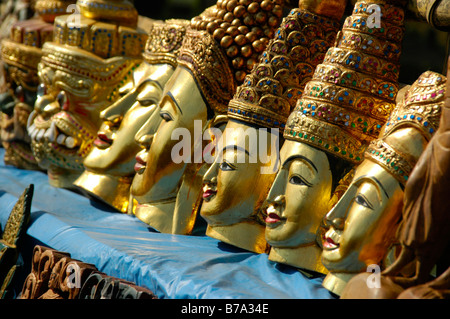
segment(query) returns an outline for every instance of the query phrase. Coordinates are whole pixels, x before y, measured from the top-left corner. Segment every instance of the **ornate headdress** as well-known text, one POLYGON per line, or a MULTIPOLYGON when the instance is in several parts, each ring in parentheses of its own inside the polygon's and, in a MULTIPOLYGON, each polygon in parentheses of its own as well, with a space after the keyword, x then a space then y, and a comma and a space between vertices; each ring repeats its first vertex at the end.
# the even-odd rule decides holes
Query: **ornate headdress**
POLYGON ((418 78, 408 90, 402 100, 396 107, 385 126, 379 139, 371 142, 365 154, 366 158, 372 160, 386 169, 401 182, 404 186, 411 172, 418 160, 418 158, 404 150, 398 149, 393 141, 387 142, 385 139, 399 129, 406 127, 411 127, 417 129, 428 142, 439 126, 441 112, 445 99, 446 77, 440 74, 431 71, 427 71, 418 78))
POLYGON ((285 138, 307 143, 322 150, 355 164, 362 162, 364 152, 370 141, 378 137, 381 129, 395 106, 395 101, 398 89, 399 58, 401 53, 401 43, 404 31, 404 12, 402 8, 387 1, 371 0, 373 1, 358 1, 355 5, 351 16, 346 18, 343 28, 338 34, 335 46, 329 49, 322 64, 317 66, 311 81, 306 84, 302 97, 298 100, 295 109, 289 117, 284 134, 285 138), (374 12, 381 18, 378 24, 372 20, 374 12))
MULTIPOLYGON (((107 98, 110 103, 117 97, 120 85, 130 77, 133 70, 139 66, 148 36, 147 32, 137 26, 138 15, 136 11, 128 1, 84 0, 77 1, 81 14, 77 13, 55 17, 53 41, 45 44, 43 50, 42 65, 62 70, 66 73, 100 82, 111 91, 107 98), (123 11, 123 18, 114 23, 102 22, 111 20, 113 15, 123 11), (79 51, 67 47, 77 47, 79 51)), ((89 81, 84 84, 89 86, 89 81)))
POLYGON ((310 80, 316 66, 322 61, 327 50, 334 42, 340 26, 339 19, 342 17, 328 17, 314 13, 305 9, 293 9, 283 21, 260 58, 259 63, 245 79, 243 84, 239 86, 234 97, 229 104, 228 117, 265 127, 284 128, 289 115, 294 108, 297 100, 301 96, 305 84, 310 80))
POLYGON ((94 54, 102 58, 108 58, 116 56, 133 57, 141 57, 148 37, 147 32, 137 26, 138 17, 138 13, 128 1, 86 0, 78 0, 77 5, 80 9, 81 14, 76 13, 69 15, 59 16, 55 20, 53 41, 58 44, 74 46, 94 54), (118 18, 114 20, 118 13, 123 13, 122 18, 118 18))
POLYGON ((149 36, 143 54, 145 60, 149 63, 154 64, 167 63, 175 67, 177 64, 177 57, 188 26, 190 22, 188 20, 174 19, 170 19, 162 22, 157 21, 153 22, 151 29, 149 31, 149 36))
POLYGON ((257 62, 260 55, 264 50, 280 24, 283 12, 284 0, 249 1, 223 0, 218 0, 216 6, 207 9, 200 15, 192 19, 183 42, 178 59, 178 64, 187 67, 192 73, 201 89, 203 94, 209 105, 216 113, 227 114, 228 104, 236 90, 237 85, 241 84, 245 77, 257 62))
POLYGON ((37 0, 35 6, 36 16, 30 19, 18 22, 13 25, 10 32, 10 38, 4 39, 1 46, 3 61, 16 69, 10 73, 11 80, 31 91, 35 91, 39 82, 37 74, 37 66, 41 59, 42 55, 42 47, 45 42, 52 40, 53 34, 53 22, 56 16, 64 14, 68 5, 75 3, 75 0, 64 1, 60 0, 37 0))

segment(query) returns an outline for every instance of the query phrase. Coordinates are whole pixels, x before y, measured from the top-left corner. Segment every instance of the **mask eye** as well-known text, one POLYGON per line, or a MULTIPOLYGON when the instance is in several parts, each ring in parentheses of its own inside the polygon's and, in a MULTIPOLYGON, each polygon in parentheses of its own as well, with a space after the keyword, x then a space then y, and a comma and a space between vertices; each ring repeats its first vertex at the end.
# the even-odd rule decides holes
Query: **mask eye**
POLYGON ((24 102, 25 100, 25 93, 23 87, 19 85, 15 90, 15 95, 17 99, 21 102, 24 102))
POLYGON ((372 206, 368 201, 363 195, 357 195, 355 198, 355 202, 359 205, 366 207, 370 209, 372 209, 372 206))
POLYGON ((311 184, 307 182, 303 179, 300 177, 296 175, 294 175, 289 179, 289 183, 296 185, 307 186, 309 187, 312 186, 311 184))
POLYGON ((60 91, 57 96, 57 100, 59 104, 62 109, 66 109, 67 107, 67 96, 65 92, 64 91, 60 91))
POLYGON ((219 167, 222 171, 231 171, 235 170, 235 168, 231 166, 231 165, 226 162, 222 162, 219 167))
POLYGON ((160 115, 162 119, 166 121, 166 122, 171 121, 173 120, 172 116, 167 112, 162 111, 161 113, 160 111, 160 115))
POLYGON ((45 84, 41 83, 37 88, 37 96, 40 97, 41 97, 47 94, 47 89, 45 84))
POLYGON ((141 99, 139 100, 138 101, 141 106, 149 106, 157 103, 156 102, 154 99, 141 99))

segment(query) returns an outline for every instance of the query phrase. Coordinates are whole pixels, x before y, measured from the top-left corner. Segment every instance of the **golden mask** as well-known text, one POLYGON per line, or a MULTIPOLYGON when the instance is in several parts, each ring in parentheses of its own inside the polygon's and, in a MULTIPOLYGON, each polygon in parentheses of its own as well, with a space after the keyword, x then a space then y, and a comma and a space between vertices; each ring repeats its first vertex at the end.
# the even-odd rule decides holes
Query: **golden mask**
MULTIPOLYGON (((147 35, 142 29, 106 23, 93 20, 81 14, 73 14, 56 17, 54 25, 54 37, 52 42, 47 42, 43 48, 43 56, 38 68, 38 73, 41 83, 38 89, 38 95, 33 112, 29 117, 28 131, 32 140, 33 152, 40 166, 47 170, 50 184, 54 186, 72 188, 74 182, 84 170, 83 161, 91 150, 101 124, 100 112, 117 100, 125 89, 133 84, 132 73, 142 62, 142 53, 147 35)), ((118 10, 119 2, 104 7, 111 11, 118 10)))
POLYGON ((143 63, 133 71, 132 77, 133 81, 130 86, 126 87, 120 92, 121 96, 117 101, 99 113, 102 123, 93 144, 93 149, 83 161, 85 169, 82 175, 75 181, 74 185, 109 204, 122 212, 128 212, 130 196, 130 187, 135 171, 135 158, 140 149, 139 144, 134 140, 137 132, 157 109, 157 105, 162 95, 165 84, 173 72, 176 65, 176 55, 184 35, 186 22, 181 20, 170 20, 166 22, 154 22, 150 30, 145 50, 143 63))
POLYGON ((281 20, 282 8, 276 1, 267 1, 263 7, 248 4, 237 6, 236 1, 218 1, 216 6, 210 7, 200 15, 192 19, 186 31, 177 61, 178 65, 171 78, 166 84, 160 105, 161 124, 155 129, 156 118, 149 119, 149 125, 144 125, 136 137, 144 148, 137 156, 137 173, 133 180, 131 193, 136 202, 135 214, 139 218, 161 232, 188 234, 193 230, 201 197, 202 177, 207 165, 202 158, 196 160, 195 149, 203 150, 205 142, 202 137, 209 129, 223 127, 223 116, 227 111, 228 102, 232 98, 237 86, 251 69, 281 20), (186 148, 182 148, 181 161, 172 159, 172 151, 178 149, 178 145, 183 142, 178 139, 181 135, 186 136, 186 148), (265 11, 260 20, 256 20, 257 13, 265 11), (172 131, 179 135, 172 138, 172 131))
POLYGON ((246 76, 242 85, 238 87, 234 97, 229 103, 228 112, 229 121, 219 144, 223 148, 216 160, 204 177, 204 200, 201 210, 201 215, 208 223, 207 235, 241 248, 260 253, 268 252, 268 246, 265 239, 265 215, 262 205, 276 174, 280 141, 278 130, 284 128, 287 119, 305 85, 312 75, 316 65, 322 61, 325 53, 334 40, 339 26, 338 20, 318 15, 305 9, 293 9, 283 21, 261 56, 259 61, 250 74, 246 76))
POLYGON ((5 152, 4 163, 24 169, 38 170, 39 167, 30 147, 31 142, 27 130, 27 121, 35 103, 37 87, 39 83, 37 72, 37 67, 42 55, 42 47, 45 42, 51 41, 53 32, 53 21, 55 17, 65 12, 60 10, 51 10, 51 15, 43 14, 41 7, 65 5, 66 7, 75 1, 36 1, 36 17, 15 23, 10 30, 10 36, 2 41, 2 56, 5 78, 9 89, 1 95, 2 114, 1 121, 1 139, 5 152))
POLYGON ((409 176, 416 163, 438 126, 445 93, 445 77, 436 73, 427 71, 410 87, 386 124, 380 138, 372 142, 365 153, 365 159, 358 167, 348 188, 337 204, 325 217, 327 230, 323 238, 322 262, 329 271, 323 282, 325 287, 336 294, 340 295, 347 282, 358 273, 366 271, 366 267, 374 264, 384 269, 386 256, 395 240, 395 236, 401 216, 403 201, 403 190, 409 176))
POLYGON ((398 59, 400 52, 381 51, 380 46, 392 46, 393 50, 398 50, 402 34, 403 12, 401 8, 373 1, 382 8, 384 33, 370 36, 367 27, 369 1, 360 1, 355 4, 352 15, 347 17, 341 30, 338 34, 335 46, 330 48, 325 55, 322 63, 317 66, 311 80, 305 86, 302 96, 297 102, 295 110, 289 116, 284 133, 286 141, 281 150, 282 165, 267 199, 266 239, 272 247, 268 259, 294 266, 310 272, 327 274, 320 260, 322 249, 315 236, 323 217, 334 204, 340 180, 344 178, 351 169, 362 161, 364 152, 370 142, 377 137, 395 105, 395 100, 398 89, 398 59), (387 41, 388 30, 393 38, 387 41), (393 53, 389 60, 382 57, 393 53), (370 47, 375 41, 378 46, 370 47), (361 40, 366 44, 362 47, 361 40))

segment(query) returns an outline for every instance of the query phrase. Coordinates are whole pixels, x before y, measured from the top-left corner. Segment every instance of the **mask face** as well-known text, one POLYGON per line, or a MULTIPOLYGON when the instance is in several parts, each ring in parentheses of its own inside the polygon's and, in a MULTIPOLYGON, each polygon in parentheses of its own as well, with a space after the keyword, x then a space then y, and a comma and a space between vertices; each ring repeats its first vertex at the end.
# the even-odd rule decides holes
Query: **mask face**
POLYGON ((89 194, 94 196, 123 212, 128 211, 131 181, 134 175, 135 156, 140 150, 139 144, 134 140, 137 132, 156 109, 165 83, 173 71, 173 67, 167 64, 155 65, 147 63, 143 63, 133 71, 133 82, 131 86, 123 88, 120 98, 100 113, 102 123, 93 144, 92 150, 83 161, 85 169, 81 175, 73 184, 89 194))
POLYGON ((38 72, 41 83, 38 89, 34 110, 28 121, 28 132, 32 140, 32 148, 40 166, 48 171, 50 185, 58 187, 72 187, 73 181, 84 171, 83 160, 91 150, 101 124, 100 112, 117 99, 123 87, 132 86, 132 79, 125 70, 130 71, 136 65, 137 61, 129 61, 125 58, 115 58, 104 60, 80 49, 74 48, 67 49, 50 47, 52 51, 49 55, 53 58, 53 50, 59 50, 68 56, 73 56, 74 61, 81 64, 73 66, 74 72, 69 69, 55 67, 54 61, 49 62, 44 54, 45 63, 41 62, 38 67, 38 72), (92 71, 85 70, 89 64, 92 71))
POLYGON ((137 163, 135 167, 136 173, 131 186, 131 194, 138 203, 136 207, 136 216, 151 208, 151 204, 170 200, 174 201, 188 161, 192 161, 191 157, 196 143, 201 143, 203 127, 207 125, 207 108, 199 89, 191 73, 182 67, 177 67, 171 77, 165 85, 159 107, 138 132, 135 138, 143 149, 136 157, 137 163), (195 124, 200 122, 200 135, 198 139, 194 132, 195 124), (183 145, 181 152, 187 160, 179 160, 180 153, 175 151, 180 149, 175 146, 183 145))
POLYGON ((275 175, 275 167, 278 160, 278 136, 265 129, 258 129, 230 119, 216 147, 221 150, 213 163, 205 175, 203 181, 203 202, 200 214, 208 221, 209 226, 231 225, 255 218, 262 219, 260 209, 275 175))
POLYGON ((36 96, 37 77, 35 82, 26 82, 19 80, 21 78, 20 74, 25 74, 28 72, 15 66, 5 65, 5 77, 11 89, 0 95, 2 116, 1 117, 1 139, 5 152, 4 160, 6 164, 12 165, 19 168, 37 170, 39 168, 30 148, 30 138, 27 131, 27 121, 29 116, 32 111, 36 96))
POLYGON ((365 160, 358 166, 350 186, 335 206, 326 216, 326 222, 328 229, 323 238, 323 244, 322 262, 330 272, 336 272, 355 273, 365 269, 366 265, 377 264, 387 255, 388 245, 394 234, 399 216, 398 212, 401 208, 403 192, 398 181, 387 171, 377 164, 369 160, 365 160))
POLYGON ((132 87, 126 88, 121 98, 101 112, 100 115, 102 122, 96 138, 93 143, 94 147, 85 159, 83 163, 87 170, 93 172, 100 174, 107 174, 117 176, 131 176, 135 173, 134 169, 136 153, 140 150, 139 146, 135 141, 135 136, 137 132, 156 109, 165 83, 174 69, 168 65, 153 65, 146 63, 142 63, 133 73, 134 82, 132 87))
POLYGON ((326 154, 322 151, 303 143, 287 140, 284 144, 280 153, 282 165, 276 177, 266 200, 267 213, 266 224, 266 238, 269 244, 274 247, 294 247, 314 243, 317 230, 323 217, 328 211, 330 207, 332 176, 329 163, 326 154))

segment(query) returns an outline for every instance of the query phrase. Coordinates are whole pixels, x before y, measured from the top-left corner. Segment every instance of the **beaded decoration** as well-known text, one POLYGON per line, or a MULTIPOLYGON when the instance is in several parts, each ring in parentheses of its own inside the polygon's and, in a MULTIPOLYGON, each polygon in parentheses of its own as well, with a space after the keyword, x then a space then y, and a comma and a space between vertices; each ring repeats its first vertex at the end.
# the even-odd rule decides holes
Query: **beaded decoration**
POLYGON ((398 89, 398 76, 401 42, 404 30, 404 13, 402 8, 384 1, 368 0, 355 3, 351 16, 347 17, 342 28, 338 33, 334 47, 329 48, 321 64, 317 65, 311 81, 305 85, 305 89, 294 110, 289 116, 284 133, 285 138, 307 143, 313 146, 337 156, 354 164, 360 163, 364 157, 364 152, 370 142, 379 136, 382 129, 394 107, 398 89), (368 27, 368 23, 374 4, 381 12, 381 21, 377 28, 368 27))
POLYGON ((413 84, 408 90, 400 103, 399 102, 388 120, 380 138, 371 142, 364 156, 385 168, 404 185, 408 178, 418 159, 407 154, 396 151, 395 144, 389 145, 384 139, 398 129, 406 127, 412 127, 416 129, 429 141, 438 128, 441 114, 441 109, 444 105, 446 82, 446 77, 440 74, 430 71, 425 71, 413 84))
POLYGON ((143 54, 144 58, 147 62, 152 64, 167 63, 175 67, 177 66, 177 57, 189 22, 188 20, 170 19, 163 22, 159 22, 157 21, 153 22, 152 26, 149 32, 149 36, 143 54))
MULTIPOLYGON (((43 52, 43 56, 41 60, 43 67, 50 67, 51 69, 63 71, 66 75, 67 81, 70 81, 70 76, 75 77, 79 80, 83 79, 79 85, 88 85, 83 82, 90 81, 87 83, 95 82, 99 83, 109 91, 107 99, 110 102, 114 102, 119 95, 118 88, 124 84, 128 77, 131 77, 133 72, 139 65, 141 61, 140 59, 117 56, 109 59, 102 59, 94 55, 90 55, 83 51, 74 50, 49 42, 44 45, 43 52)), ((95 96, 92 98, 95 100, 95 96)))
POLYGON ((331 19, 315 14, 305 10, 293 9, 283 21, 260 58, 259 63, 245 79, 243 84, 239 87, 229 104, 228 117, 265 127, 284 128, 290 112, 294 109, 297 99, 301 96, 305 84, 310 80, 316 65, 322 61, 327 50, 333 43, 339 28, 339 20, 331 19))
POLYGON ((191 71, 200 87, 205 98, 212 109, 219 114, 226 114, 228 109, 228 103, 232 99, 238 85, 242 83, 246 75, 251 71, 281 22, 284 4, 284 0, 250 0, 246 1, 228 0, 218 0, 215 6, 209 8, 200 15, 192 19, 183 42, 177 62, 191 71))

